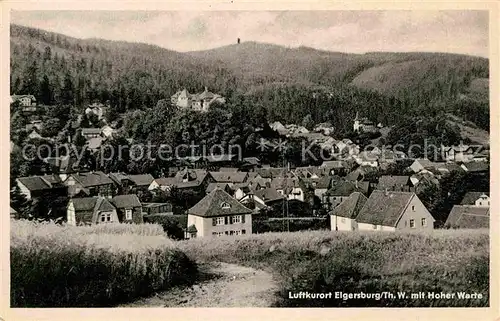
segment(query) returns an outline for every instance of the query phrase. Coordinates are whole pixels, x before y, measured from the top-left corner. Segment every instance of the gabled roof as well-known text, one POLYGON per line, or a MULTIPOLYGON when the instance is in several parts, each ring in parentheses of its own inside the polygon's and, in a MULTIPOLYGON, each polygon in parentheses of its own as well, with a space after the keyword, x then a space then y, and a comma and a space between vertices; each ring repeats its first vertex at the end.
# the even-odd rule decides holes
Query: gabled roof
POLYGON ((114 206, 104 197, 85 197, 83 198, 74 198, 70 200, 74 207, 75 211, 91 211, 96 212, 97 210, 106 211, 110 211, 115 210, 114 206))
POLYGON ((85 187, 97 186, 109 184, 112 184, 113 182, 107 175, 100 171, 96 171, 94 172, 90 172, 75 174, 71 174, 72 178, 73 177, 85 187))
POLYGON ((207 194, 211 192, 217 188, 219 188, 225 190, 229 187, 229 184, 227 183, 222 183, 216 182, 218 183, 212 183, 208 184, 208 185, 205 191, 207 194))
POLYGON ((480 198, 483 194, 489 196, 489 192, 467 192, 464 196, 460 204, 461 205, 474 205, 476 200, 480 198))
POLYGON ((263 178, 267 178, 284 177, 285 174, 286 176, 287 170, 284 166, 283 168, 260 168, 256 169, 256 172, 263 178))
POLYGON ((132 181, 133 181, 135 185, 139 186, 143 186, 150 185, 154 179, 154 177, 150 174, 140 174, 136 175, 128 175, 128 178, 132 181))
POLYGON ((327 192, 328 195, 333 196, 342 196, 346 197, 351 195, 352 193, 357 192, 363 192, 361 188, 357 187, 356 186, 354 182, 341 180, 339 181, 332 181, 332 186, 327 192))
POLYGON ((32 176, 28 177, 21 177, 16 179, 25 186, 28 190, 33 191, 38 191, 45 190, 53 188, 52 187, 51 183, 42 177, 40 176, 32 176))
POLYGON ((245 157, 244 159, 243 157, 243 162, 248 163, 252 165, 258 165, 260 164, 260 160, 256 157, 245 157))
POLYGON ((334 210, 330 212, 330 215, 334 215, 348 218, 355 219, 358 214, 368 199, 362 194, 358 192, 354 192, 346 199, 339 204, 334 210))
POLYGON ((109 173, 108 175, 114 182, 118 184, 122 184, 122 181, 126 180, 130 180, 130 178, 125 173, 121 172, 116 172, 118 173, 109 173))
POLYGON ((128 194, 126 195, 120 195, 113 197, 111 201, 115 207, 120 208, 128 208, 141 207, 141 204, 136 194, 128 194))
POLYGON ((284 199, 284 196, 280 194, 273 188, 266 188, 255 191, 254 194, 255 196, 260 198, 261 199, 265 202, 270 202, 278 200, 284 199))
POLYGON ((482 172, 489 171, 489 164, 485 162, 472 162, 461 165, 464 166, 467 170, 469 172, 482 172))
POLYGON ((382 188, 391 188, 395 186, 405 186, 409 185, 410 180, 410 176, 400 176, 384 175, 379 178, 378 186, 382 188))
POLYGON ((343 161, 334 160, 330 161, 325 161, 319 166, 322 167, 333 169, 344 169, 348 167, 348 166, 347 162, 343 161))
POLYGON ((188 210, 188 214, 204 217, 213 217, 229 215, 249 214, 253 211, 247 208, 232 197, 226 192, 219 188, 217 188, 207 195, 198 203, 188 210), (227 205, 228 207, 222 206, 227 205))
POLYGON ((419 158, 421 159, 414 159, 416 160, 413 162, 418 162, 422 167, 427 168, 432 168, 432 167, 436 168, 440 166, 441 164, 434 162, 433 162, 428 159, 424 158, 419 158))
POLYGON ((210 172, 210 174, 214 179, 217 182, 223 182, 240 183, 245 181, 247 177, 248 174, 245 172, 210 172))
POLYGON ((219 170, 219 172, 238 172, 239 170, 238 168, 228 167, 220 167, 219 170))
POLYGON ((152 181, 156 182, 158 185, 163 186, 172 186, 177 184, 178 180, 176 177, 160 177, 162 178, 157 178, 152 181))
POLYGON ((490 211, 489 207, 479 207, 467 205, 454 205, 446 221, 445 226, 455 228, 489 228, 489 221, 490 211))
POLYGON ((385 193, 384 191, 374 190, 359 213, 356 219, 357 223, 365 223, 386 226, 395 226, 412 198, 417 197, 414 193, 406 192, 392 192, 385 193))

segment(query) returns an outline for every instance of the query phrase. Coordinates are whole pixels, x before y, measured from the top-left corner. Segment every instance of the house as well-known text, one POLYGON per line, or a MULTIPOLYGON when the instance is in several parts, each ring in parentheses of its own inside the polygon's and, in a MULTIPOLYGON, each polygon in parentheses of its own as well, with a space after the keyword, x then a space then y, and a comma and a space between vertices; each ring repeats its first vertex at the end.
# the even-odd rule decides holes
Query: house
POLYGON ((210 172, 211 177, 213 178, 215 182, 222 183, 242 183, 246 182, 248 177, 248 173, 244 172, 224 172, 221 171, 217 172, 210 172))
POLYGON ((415 159, 414 162, 410 165, 410 169, 415 173, 417 173, 423 170, 429 169, 432 168, 436 168, 440 167, 441 164, 434 162, 431 161, 426 158, 421 158, 423 159, 415 159))
POLYGON ((354 121, 353 128, 354 132, 374 132, 378 131, 378 129, 375 124, 375 123, 371 121, 367 118, 366 117, 360 118, 358 113, 357 111, 354 121))
POLYGON ((320 166, 320 168, 324 168, 328 170, 328 175, 340 175, 347 174, 347 172, 349 168, 349 164, 345 161, 331 160, 333 161, 323 161, 323 162, 320 166))
POLYGON ((252 211, 243 205, 221 189, 217 188, 207 195, 195 205, 188 210, 188 238, 205 237, 213 237, 227 235, 240 235, 252 233, 252 211))
POLYGON ((30 139, 41 139, 43 138, 38 132, 35 128, 34 128, 27 137, 30 139))
POLYGON ((473 160, 474 154, 474 149, 472 146, 464 145, 460 144, 462 145, 456 146, 444 146, 442 147, 443 157, 447 162, 468 162, 473 160))
POLYGON ((89 225, 109 223, 118 223, 119 221, 116 208, 111 203, 108 199, 98 196, 93 197, 75 198, 69 200, 67 207, 67 225, 89 225))
POLYGON ((331 230, 334 231, 340 230, 341 231, 352 231, 357 230, 357 225, 356 218, 362 208, 368 199, 362 194, 358 192, 353 192, 348 198, 344 200, 335 208, 329 213, 330 217, 331 226, 331 230))
POLYGON ((37 176, 21 177, 16 179, 16 183, 19 188, 21 193, 29 200, 33 198, 37 198, 47 196, 66 196, 68 191, 67 187, 62 184, 62 180, 56 175, 45 175, 43 176, 37 176))
POLYGON ((219 188, 225 191, 229 194, 233 194, 233 190, 231 188, 229 183, 221 183, 217 182, 215 183, 209 183, 205 191, 207 195, 208 194, 211 193, 214 189, 219 188))
POLYGON ((209 92, 206 86, 205 89, 202 93, 196 94, 191 94, 185 89, 177 92, 171 96, 171 102, 176 106, 182 109, 186 109, 188 108, 193 110, 206 112, 212 104, 216 102, 221 104, 225 104, 225 98, 220 95, 209 92))
POLYGON ((28 132, 34 130, 35 128, 37 132, 40 132, 42 130, 43 126, 43 122, 40 120, 33 120, 26 124, 25 129, 28 132))
POLYGON ((248 201, 256 202, 264 206, 272 206, 278 203, 284 201, 285 197, 279 193, 273 188, 262 188, 264 189, 257 190, 247 194, 243 198, 238 201, 244 203, 248 201))
POLYGON ((328 210, 332 210, 349 197, 352 193, 356 192, 363 193, 363 191, 358 185, 357 181, 353 182, 349 181, 339 180, 337 181, 332 181, 331 188, 327 192, 323 194, 322 202, 328 210))
POLYGON ((48 164, 49 164, 53 173, 58 173, 62 181, 66 180, 69 174, 76 172, 79 168, 78 160, 72 152, 70 157, 70 155, 51 157, 44 158, 43 161, 48 164))
POLYGON ((470 229, 485 228, 489 228, 490 213, 490 209, 489 207, 470 205, 454 205, 444 225, 445 227, 450 228, 459 228, 470 229))
POLYGON ((140 190, 145 191, 147 191, 149 186, 150 186, 154 179, 152 175, 150 174, 138 174, 136 175, 128 175, 128 178, 131 180, 136 191, 140 190))
POLYGON ((103 196, 108 198, 112 197, 116 190, 113 180, 101 171, 92 171, 94 172, 76 173, 70 174, 67 179, 63 182, 68 188, 68 192, 71 197, 73 197, 82 193, 89 196, 103 196))
POLYGON ((242 164, 240 167, 241 169, 248 170, 253 170, 256 168, 261 166, 261 163, 259 158, 255 157, 244 157, 242 160, 242 164))
POLYGON ((103 119, 105 110, 105 106, 103 104, 99 103, 92 103, 94 104, 90 104, 85 110, 85 113, 86 115, 93 114, 97 116, 98 120, 99 120, 103 119))
POLYGON ((379 165, 379 159, 380 155, 376 152, 368 151, 364 151, 359 153, 359 154, 354 156, 354 158, 359 165, 362 166, 378 167, 379 165))
POLYGON ((426 189, 427 187, 432 186, 439 186, 439 180, 430 172, 425 171, 421 171, 421 172, 414 174, 410 177, 410 182, 413 187, 413 189, 410 188, 411 191, 413 191, 418 194, 420 192, 426 189))
POLYGON ((201 191, 199 192, 205 191, 209 183, 215 182, 214 178, 212 177, 210 173, 203 169, 186 169, 179 172, 175 175, 176 182, 175 186, 180 189, 195 189, 201 191))
POLYGON ((468 163, 465 163, 461 165, 462 169, 467 172, 481 174, 487 174, 489 171, 489 164, 485 162, 472 162, 468 163))
POLYGON ((133 182, 129 177, 128 175, 122 172, 117 172, 115 173, 109 173, 108 175, 110 179, 114 182, 118 192, 118 194, 127 194, 134 183, 133 182))
POLYGON ((112 137, 115 132, 115 128, 114 130, 111 126, 108 125, 106 125, 101 128, 101 135, 105 137, 106 138, 112 137))
POLYGON ((19 214, 16 210, 11 207, 10 208, 10 216, 11 220, 13 218, 17 218, 19 214))
POLYGON ((270 187, 274 189, 280 194, 284 196, 289 200, 296 200, 304 202, 305 198, 305 190, 298 178, 276 178, 271 181, 270 187))
POLYGON ((13 95, 12 94, 10 103, 16 103, 16 102, 22 107, 22 111, 25 112, 36 112, 37 110, 37 104, 35 96, 31 95, 27 94, 29 95, 13 95))
POLYGON ((112 198, 111 202, 117 210, 117 215, 120 223, 132 223, 139 224, 144 223, 142 213, 142 206, 136 194, 129 194, 127 195, 119 195, 112 198))
POLYGON ((168 203, 142 203, 143 218, 144 216, 161 215, 173 215, 173 213, 172 204, 168 203))
POLYGON ((289 170, 285 167, 279 168, 270 167, 268 168, 260 168, 256 169, 257 174, 256 178, 264 178, 266 179, 281 178, 285 177, 288 171, 289 170))
POLYGON ((159 189, 163 191, 168 191, 174 186, 178 183, 178 179, 174 177, 161 177, 163 178, 158 178, 153 180, 148 187, 148 191, 153 191, 159 189))
MULTIPOLYGON (((314 179, 310 179, 304 182, 312 189, 314 190, 314 195, 320 199, 321 201, 323 198, 323 196, 328 190, 331 186, 332 178, 333 180, 334 176, 325 176, 320 178, 314 179)), ((341 179, 337 176, 335 176, 336 179, 341 179)))
POLYGON ((384 191, 374 190, 370 196, 356 218, 357 225, 359 230, 388 231, 404 230, 409 231, 417 230, 422 231, 432 231, 435 220, 414 192, 404 192, 384 191))
POLYGON ((81 131, 82 136, 86 139, 88 140, 92 138, 97 138, 101 136, 101 129, 99 128, 82 128, 81 131))
POLYGON ((410 177, 408 176, 402 176, 384 175, 379 178, 379 181, 377 186, 376 189, 381 190, 398 191, 402 191, 409 192, 412 184, 411 185, 410 177))
POLYGON ((86 143, 87 149, 93 152, 97 152, 102 146, 105 139, 102 137, 95 137, 93 138, 89 138, 86 143))
POLYGON ((489 207, 490 205, 490 200, 489 193, 487 192, 467 192, 461 202, 460 205, 466 205, 482 207, 489 207))

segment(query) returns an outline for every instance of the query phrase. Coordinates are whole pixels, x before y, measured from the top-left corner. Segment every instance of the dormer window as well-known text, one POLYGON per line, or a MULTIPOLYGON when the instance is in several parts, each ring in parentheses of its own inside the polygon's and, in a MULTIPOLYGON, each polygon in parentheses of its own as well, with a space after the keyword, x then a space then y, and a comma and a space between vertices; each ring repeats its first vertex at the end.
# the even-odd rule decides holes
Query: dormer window
POLYGON ((221 208, 224 209, 230 209, 231 207, 232 206, 228 203, 226 202, 224 202, 221 204, 221 208))

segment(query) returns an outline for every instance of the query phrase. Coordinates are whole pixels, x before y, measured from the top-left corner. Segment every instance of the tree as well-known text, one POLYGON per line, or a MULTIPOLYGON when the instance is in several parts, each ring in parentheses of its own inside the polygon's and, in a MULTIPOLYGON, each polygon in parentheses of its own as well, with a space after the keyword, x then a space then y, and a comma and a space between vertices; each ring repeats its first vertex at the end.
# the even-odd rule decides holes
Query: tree
POLYGON ((70 74, 66 73, 64 77, 63 84, 61 91, 61 97, 60 95, 61 102, 62 104, 66 104, 73 105, 74 103, 74 94, 75 96, 74 90, 73 81, 70 74))
POLYGON ((302 122, 302 126, 309 130, 312 130, 314 125, 314 120, 313 122, 311 114, 307 114, 303 119, 302 122))
POLYGON ((50 105, 52 101, 53 94, 52 93, 51 84, 50 84, 48 76, 45 74, 40 85, 40 93, 39 95, 42 103, 46 105, 50 105))

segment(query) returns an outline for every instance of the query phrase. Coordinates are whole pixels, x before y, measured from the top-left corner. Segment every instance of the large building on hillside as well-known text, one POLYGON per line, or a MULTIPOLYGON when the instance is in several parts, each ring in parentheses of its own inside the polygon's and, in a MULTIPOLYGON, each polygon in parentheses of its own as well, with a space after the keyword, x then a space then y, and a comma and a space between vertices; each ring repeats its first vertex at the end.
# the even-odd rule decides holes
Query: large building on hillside
POLYGON ((356 116, 354 120, 353 128, 354 132, 377 132, 378 130, 374 122, 370 121, 367 117, 360 118, 358 113, 356 113, 356 116))
POLYGON ((205 89, 202 93, 196 94, 191 94, 185 89, 174 94, 171 98, 171 103, 182 109, 186 109, 189 108, 198 111, 202 111, 206 112, 210 107, 213 103, 217 102, 223 104, 225 103, 225 98, 220 95, 212 93, 208 91, 206 86, 205 89))

